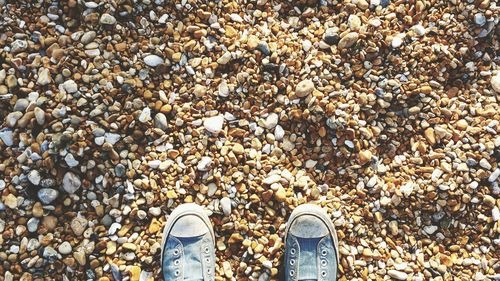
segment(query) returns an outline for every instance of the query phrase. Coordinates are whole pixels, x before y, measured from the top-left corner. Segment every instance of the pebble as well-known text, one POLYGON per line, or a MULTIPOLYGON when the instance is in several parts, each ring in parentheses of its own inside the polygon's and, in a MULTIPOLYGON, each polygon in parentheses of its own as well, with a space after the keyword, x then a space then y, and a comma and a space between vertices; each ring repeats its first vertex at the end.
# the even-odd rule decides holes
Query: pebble
POLYGON ((397 280, 407 280, 408 276, 408 274, 402 271, 394 270, 388 270, 388 272, 387 272, 389 276, 397 280))
POLYGON ((166 131, 168 128, 168 122, 166 116, 162 113, 157 113, 154 118, 154 125, 155 127, 160 129, 164 131, 166 131))
POLYGON ((81 216, 76 216, 71 222, 70 226, 73 232, 76 236, 81 236, 87 227, 88 223, 87 219, 81 216))
POLYGON ((72 247, 70 243, 66 241, 64 241, 59 245, 58 250, 59 253, 65 255, 70 254, 72 251, 72 247))
POLYGON ((209 157, 202 157, 200 161, 198 162, 197 169, 200 171, 208 171, 210 167, 213 162, 211 158, 209 157))
POLYGON ((333 45, 338 43, 340 38, 338 34, 338 28, 334 27, 326 29, 326 30, 323 36, 323 38, 324 42, 330 45, 333 45))
POLYGON ((74 93, 78 91, 78 86, 74 80, 68 80, 63 83, 63 87, 66 92, 70 94, 74 93))
POLYGON ((10 130, 3 130, 5 131, 0 131, 0 138, 2 141, 6 146, 11 146, 14 144, 14 140, 13 138, 14 136, 12 131, 10 130))
POLYGON ((216 116, 215 116, 207 118, 203 121, 203 125, 205 129, 209 132, 213 134, 217 134, 222 130, 224 122, 224 118, 222 115, 218 115, 216 116))
POLYGON ((496 75, 492 76, 490 81, 491 85, 492 88, 495 92, 500 93, 500 73, 499 71, 496 75))
POLYGON ((398 35, 396 36, 394 36, 391 42, 391 46, 394 48, 399 48, 403 43, 402 37, 398 35))
POLYGON ((342 37, 338 43, 338 48, 341 49, 346 49, 351 47, 357 42, 359 38, 359 34, 355 32, 351 32, 342 37))
POLYGON ((231 213, 231 200, 227 197, 225 197, 220 200, 220 202, 221 208, 225 216, 229 216, 231 213))
POLYGON ((15 127, 18 121, 23 115, 21 112, 17 111, 16 111, 8 114, 5 118, 6 125, 9 127, 15 127))
POLYGON ((50 204, 58 197, 59 193, 57 190, 49 188, 41 188, 37 193, 39 199, 42 203, 47 205, 50 204))
POLYGON ((80 42, 85 45, 89 44, 90 43, 96 38, 97 34, 96 32, 91 30, 84 33, 80 39, 80 42))
POLYGON ((67 193, 72 194, 76 192, 81 186, 81 181, 79 177, 75 174, 72 172, 66 172, 63 178, 63 188, 67 193))
POLYGON ((305 97, 312 93, 314 90, 314 83, 310 80, 304 80, 300 82, 299 82, 296 87, 295 90, 295 94, 300 98, 305 97))
POLYGON ((149 66, 151 67, 155 67, 159 65, 164 63, 164 59, 156 55, 151 54, 144 57, 144 63, 149 66))
POLYGON ((116 22, 116 18, 113 16, 107 13, 105 13, 101 15, 99 22, 104 25, 114 25, 116 22))
POLYGON ((40 183, 41 179, 40 173, 36 170, 31 170, 28 175, 28 179, 32 184, 37 185, 40 183))

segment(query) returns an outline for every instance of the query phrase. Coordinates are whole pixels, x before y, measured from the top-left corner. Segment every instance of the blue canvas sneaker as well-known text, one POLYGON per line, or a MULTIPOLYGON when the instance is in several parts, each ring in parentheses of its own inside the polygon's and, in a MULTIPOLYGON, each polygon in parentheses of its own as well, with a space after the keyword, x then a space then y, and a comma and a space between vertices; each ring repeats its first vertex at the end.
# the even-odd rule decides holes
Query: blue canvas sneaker
POLYGON ((316 205, 309 204, 305 204, 297 207, 292 213, 288 221, 285 233, 285 281, 336 281, 337 270, 339 261, 337 236, 332 222, 324 209, 316 205))
POLYGON ((215 238, 212 226, 208 217, 204 212, 202 207, 193 203, 183 204, 174 209, 168 218, 164 229, 162 246, 161 261, 164 280, 169 281, 213 281, 215 278, 215 238))

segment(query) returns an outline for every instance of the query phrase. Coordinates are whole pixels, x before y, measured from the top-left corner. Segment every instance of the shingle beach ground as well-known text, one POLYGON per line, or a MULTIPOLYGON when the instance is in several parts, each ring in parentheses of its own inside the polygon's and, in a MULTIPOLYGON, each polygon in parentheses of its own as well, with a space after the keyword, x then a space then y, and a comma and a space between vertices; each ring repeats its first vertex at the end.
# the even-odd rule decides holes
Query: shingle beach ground
POLYGON ((160 280, 160 243, 166 215, 183 202, 195 202, 207 207, 217 236, 217 280, 276 280, 282 263, 284 230, 288 216, 297 205, 311 201, 328 209, 340 239, 340 280, 494 280, 500 277, 500 134, 499 4, 489 0, 384 0, 204 1, 128 0, 0 1, 0 280, 160 280))

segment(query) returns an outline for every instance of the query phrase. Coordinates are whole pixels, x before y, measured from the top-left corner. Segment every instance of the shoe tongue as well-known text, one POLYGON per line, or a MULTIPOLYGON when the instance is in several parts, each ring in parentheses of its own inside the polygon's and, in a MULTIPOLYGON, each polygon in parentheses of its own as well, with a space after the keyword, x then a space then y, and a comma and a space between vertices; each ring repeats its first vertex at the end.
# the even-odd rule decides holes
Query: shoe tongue
POLYGON ((298 280, 304 281, 307 280, 317 280, 318 276, 318 271, 317 262, 318 258, 317 253, 317 246, 320 238, 297 238, 299 242, 300 248, 299 268, 298 272, 299 272, 298 280))
POLYGON ((202 254, 201 243, 203 235, 195 237, 182 238, 178 237, 183 245, 184 255, 183 268, 184 276, 184 280, 189 281, 194 281, 203 280, 203 270, 201 252, 202 254))

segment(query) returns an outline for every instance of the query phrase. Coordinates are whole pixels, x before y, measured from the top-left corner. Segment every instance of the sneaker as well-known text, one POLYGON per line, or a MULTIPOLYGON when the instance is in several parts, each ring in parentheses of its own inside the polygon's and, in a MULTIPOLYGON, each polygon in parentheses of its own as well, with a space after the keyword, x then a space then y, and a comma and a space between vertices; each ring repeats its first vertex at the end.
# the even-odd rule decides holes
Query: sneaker
POLYGON ((213 281, 215 277, 215 238, 212 226, 208 217, 204 212, 202 207, 193 203, 183 204, 175 208, 167 220, 163 234, 161 261, 162 269, 164 280, 173 281, 186 281, 184 280, 196 281, 200 280, 207 281, 213 281))
POLYGON ((297 207, 292 213, 288 221, 285 233, 285 281, 308 281, 312 280, 316 281, 333 281, 337 280, 337 270, 339 261, 337 236, 333 225, 325 210, 316 205, 309 204, 305 204, 297 207))

